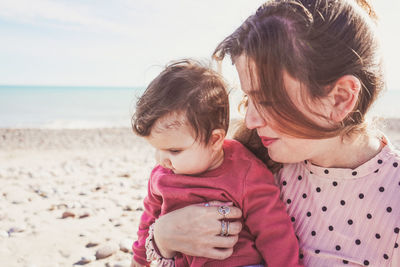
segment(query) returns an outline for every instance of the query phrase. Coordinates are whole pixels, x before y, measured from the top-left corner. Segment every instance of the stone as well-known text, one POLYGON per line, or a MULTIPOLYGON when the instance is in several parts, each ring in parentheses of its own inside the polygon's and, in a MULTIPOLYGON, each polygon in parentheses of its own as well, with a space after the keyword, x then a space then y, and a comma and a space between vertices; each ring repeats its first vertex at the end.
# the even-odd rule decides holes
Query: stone
POLYGON ((106 258, 112 255, 117 252, 119 248, 120 247, 113 243, 112 243, 105 245, 100 248, 97 250, 95 255, 97 260, 106 258))
POLYGON ((61 217, 63 219, 71 217, 73 218, 75 217, 75 213, 69 211, 65 211, 65 213, 64 211, 61 217))
POLYGON ((126 238, 122 240, 121 240, 119 244, 120 250, 126 253, 130 252, 134 241, 132 240, 134 239, 126 238))

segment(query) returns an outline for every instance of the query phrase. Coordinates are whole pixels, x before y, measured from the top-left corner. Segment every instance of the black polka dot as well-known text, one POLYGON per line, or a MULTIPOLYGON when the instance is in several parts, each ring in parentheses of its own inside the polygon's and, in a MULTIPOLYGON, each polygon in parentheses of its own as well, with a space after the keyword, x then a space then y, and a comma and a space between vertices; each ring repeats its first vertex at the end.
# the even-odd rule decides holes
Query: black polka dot
POLYGON ((382 164, 383 161, 380 159, 376 162, 378 162, 378 164, 382 164))
POLYGON ((398 234, 400 230, 397 226, 395 229, 394 227, 394 233, 398 234))
POLYGON ((338 251, 342 248, 338 245, 335 246, 337 247, 335 247, 337 251, 338 251))
POLYGON ((335 181, 331 184, 333 184, 333 186, 337 186, 339 184, 335 181))
POLYGON ((287 201, 287 204, 289 204, 291 203, 291 199, 287 199, 286 203, 287 201))
POLYGON ((386 253, 385 255, 384 253, 383 258, 387 260, 388 258, 389 260, 389 257, 386 253))
POLYGON ((364 194, 362 193, 360 193, 359 196, 360 199, 363 199, 364 198, 364 194))
POLYGON ((320 250, 318 249, 314 251, 316 252, 314 253, 319 254, 320 252, 320 250))
POLYGON ((325 174, 329 174, 329 170, 325 169, 324 172, 325 174))
POLYGON ((354 176, 358 175, 357 174, 357 171, 353 171, 352 174, 354 176))
POLYGON ((389 213, 393 210, 392 209, 391 207, 387 207, 386 211, 389 213))
POLYGON ((310 170, 310 174, 313 174, 312 170, 311 172, 310 170))
POLYGON ((385 188, 384 190, 384 187, 380 187, 379 190, 380 192, 384 192, 385 188))
POLYGON ((343 260, 343 264, 348 264, 349 262, 347 260, 343 260))
POLYGON ((295 222, 295 217, 291 217, 291 221, 294 222, 295 222))
POLYGON ((328 227, 329 231, 333 231, 334 229, 334 227, 332 226, 330 226, 328 227))
POLYGON ((350 225, 354 224, 353 223, 353 222, 350 218, 348 221, 349 226, 350 225))
POLYGON ((368 220, 369 219, 373 218, 372 217, 372 216, 369 212, 367 215, 368 220))
POLYGON ((299 181, 302 180, 302 176, 299 175, 298 178, 299 181))
POLYGON ((343 207, 345 205, 345 201, 343 200, 341 200, 340 203, 343 207))
POLYGON ((398 248, 398 243, 395 243, 394 248, 398 248))
POLYGON ((302 196, 304 199, 307 198, 307 194, 304 193, 302 196))
POLYGON ((311 217, 311 212, 307 212, 307 217, 311 217))
POLYGON ((393 165, 395 168, 398 167, 398 163, 396 162, 394 162, 393 165))
POLYGON ((354 241, 356 242, 355 243, 356 245, 360 245, 361 243, 362 242, 358 239, 354 241))
POLYGON ((303 259, 304 257, 304 255, 300 253, 299 256, 300 259, 303 259))
POLYGON ((380 239, 381 237, 379 233, 376 233, 375 236, 377 239, 380 239))
POLYGON ((368 260, 364 260, 364 265, 367 266, 369 265, 369 261, 368 260))
MULTIPOLYGON (((321 188, 319 187, 317 187, 316 190, 316 192, 321 192, 321 188)), ((400 185, 400 182, 399 183, 400 185)))
POLYGON ((314 232, 313 230, 311 233, 312 236, 315 236, 316 234, 315 230, 314 232))
POLYGON ((373 172, 378 173, 379 169, 377 169, 373 172))
POLYGON ((327 211, 327 207, 325 206, 323 206, 322 209, 323 212, 326 212, 327 211))
POLYGON ((304 163, 307 164, 307 160, 304 160, 304 163))
POLYGON ((287 184, 286 180, 285 182, 284 180, 282 184, 284 185, 282 186, 284 186, 288 185, 287 184))

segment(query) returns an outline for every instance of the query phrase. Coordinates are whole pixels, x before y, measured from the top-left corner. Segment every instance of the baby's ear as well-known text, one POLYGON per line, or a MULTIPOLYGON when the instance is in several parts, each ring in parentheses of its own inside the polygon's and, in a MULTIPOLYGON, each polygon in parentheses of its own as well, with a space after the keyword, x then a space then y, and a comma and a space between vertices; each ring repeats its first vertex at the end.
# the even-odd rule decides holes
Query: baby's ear
POLYGON ((221 129, 214 129, 212 132, 211 136, 210 141, 209 140, 211 146, 212 146, 214 150, 218 150, 221 149, 225 138, 226 134, 225 130, 221 129))
POLYGON ((354 108, 356 106, 361 88, 361 84, 358 78, 352 75, 343 76, 335 82, 334 87, 328 96, 330 105, 330 118, 335 122, 341 122, 354 108))

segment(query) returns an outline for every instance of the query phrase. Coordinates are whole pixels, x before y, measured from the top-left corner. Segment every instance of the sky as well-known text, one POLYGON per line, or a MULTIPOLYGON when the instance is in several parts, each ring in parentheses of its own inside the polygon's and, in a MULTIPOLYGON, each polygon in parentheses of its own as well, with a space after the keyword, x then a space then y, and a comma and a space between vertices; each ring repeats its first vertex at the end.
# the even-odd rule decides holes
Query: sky
MULTIPOLYGON (((69 86, 78 85, 83 86, 145 86, 161 71, 163 66, 171 60, 189 57, 207 60, 218 43, 237 28, 248 16, 252 14, 263 1, 255 0, 201 0, 71 0, 0 0, 0 85, 62 85, 69 86)), ((373 2, 380 18, 379 32, 386 61, 387 83, 389 90, 400 90, 400 54, 399 50, 400 42, 398 11, 400 7, 400 0, 376 0, 373 2)), ((232 66, 224 64, 224 72, 228 80, 236 80, 232 66)))

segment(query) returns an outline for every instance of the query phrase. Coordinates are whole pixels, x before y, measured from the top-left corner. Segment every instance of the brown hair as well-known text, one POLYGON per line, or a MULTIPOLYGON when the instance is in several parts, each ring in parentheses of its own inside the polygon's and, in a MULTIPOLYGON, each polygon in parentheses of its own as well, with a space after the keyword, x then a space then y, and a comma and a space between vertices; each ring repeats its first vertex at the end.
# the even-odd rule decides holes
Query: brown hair
POLYGON ((375 18, 375 13, 365 0, 358 0, 360 7, 351 0, 271 0, 262 5, 255 14, 249 17, 238 29, 219 44, 214 53, 214 58, 221 61, 226 54, 230 55, 233 62, 239 55, 246 55, 250 62, 255 64, 252 85, 256 84, 260 86, 262 94, 252 95, 259 110, 273 119, 278 131, 300 138, 326 138, 352 132, 363 128, 364 116, 384 86, 381 62, 378 51, 378 42, 373 29, 373 22, 371 18, 375 18), (340 123, 325 127, 320 126, 298 110, 296 106, 289 97, 284 87, 283 76, 284 71, 300 82, 303 90, 309 91, 304 96, 302 101, 307 101, 306 97, 310 96, 312 101, 320 99, 329 94, 336 80, 345 75, 353 75, 359 79, 362 85, 357 104, 352 112, 340 123))
POLYGON ((149 136, 153 126, 157 120, 165 116, 174 112, 184 114, 189 124, 194 131, 196 139, 199 138, 203 142, 208 143, 211 134, 214 129, 223 129, 226 133, 229 125, 229 106, 228 95, 225 84, 222 78, 218 73, 196 61, 189 59, 170 63, 149 85, 137 102, 136 107, 136 111, 132 118, 132 126, 135 133, 141 136, 149 136))

